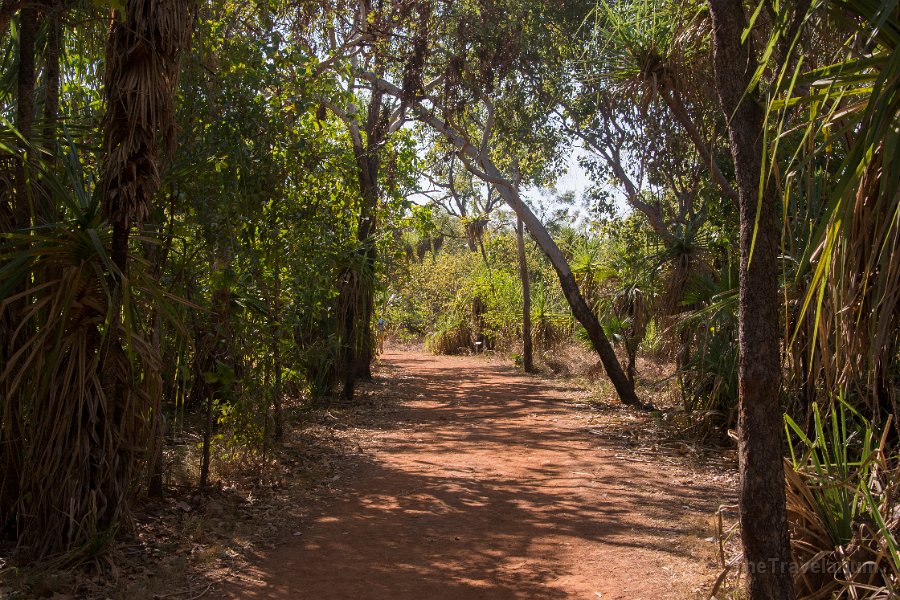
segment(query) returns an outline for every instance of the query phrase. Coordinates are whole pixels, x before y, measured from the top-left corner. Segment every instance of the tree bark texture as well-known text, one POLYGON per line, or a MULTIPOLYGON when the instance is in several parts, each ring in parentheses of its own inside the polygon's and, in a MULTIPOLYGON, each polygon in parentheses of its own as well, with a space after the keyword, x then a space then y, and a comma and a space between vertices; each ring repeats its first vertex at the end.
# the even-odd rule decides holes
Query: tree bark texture
POLYGON ((518 263, 523 296, 522 338, 523 342, 523 367, 526 373, 533 373, 533 352, 531 316, 530 279, 527 264, 524 241, 524 227, 521 219, 517 219, 517 226, 516 230, 518 263))
POLYGON ((736 172, 740 204, 739 397, 740 518, 744 556, 747 563, 749 597, 753 600, 794 599, 791 551, 786 519, 782 412, 780 399, 781 381, 778 280, 779 276, 777 257, 779 246, 777 219, 778 203, 774 186, 768 185, 760 189, 763 149, 764 112, 754 93, 747 90, 757 62, 751 43, 741 44, 741 37, 747 23, 741 0, 709 0, 713 24, 715 80, 722 108, 729 123, 729 136, 736 172))

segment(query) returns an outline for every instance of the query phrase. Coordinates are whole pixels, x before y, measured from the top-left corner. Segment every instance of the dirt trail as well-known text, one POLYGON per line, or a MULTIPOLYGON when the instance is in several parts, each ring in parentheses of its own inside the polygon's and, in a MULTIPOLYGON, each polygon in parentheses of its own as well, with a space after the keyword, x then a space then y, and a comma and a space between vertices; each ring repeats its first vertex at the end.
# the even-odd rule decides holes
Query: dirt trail
POLYGON ((721 494, 695 482, 694 474, 681 468, 621 459, 621 451, 591 432, 591 411, 572 406, 572 390, 555 383, 522 375, 499 363, 475 358, 441 357, 394 351, 381 357, 392 376, 376 385, 388 386, 400 409, 376 424, 363 446, 367 458, 356 463, 298 527, 285 532, 284 541, 231 584, 226 597, 258 599, 389 599, 393 600, 561 598, 652 599, 692 597, 714 570, 707 524, 721 494))

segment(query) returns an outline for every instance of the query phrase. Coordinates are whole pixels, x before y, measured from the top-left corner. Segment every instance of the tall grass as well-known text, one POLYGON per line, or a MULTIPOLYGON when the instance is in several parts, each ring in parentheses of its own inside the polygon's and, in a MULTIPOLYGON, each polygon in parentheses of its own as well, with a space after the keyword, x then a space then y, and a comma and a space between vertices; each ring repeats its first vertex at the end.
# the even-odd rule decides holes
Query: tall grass
POLYGON ((887 440, 891 418, 881 427, 876 427, 842 398, 837 398, 826 411, 813 405, 811 431, 807 431, 788 416, 784 417, 791 459, 786 468, 788 513, 794 556, 798 569, 796 580, 798 592, 801 598, 860 597, 893 598, 900 580, 900 558, 896 537, 900 516, 896 511, 898 462, 888 449, 887 440))

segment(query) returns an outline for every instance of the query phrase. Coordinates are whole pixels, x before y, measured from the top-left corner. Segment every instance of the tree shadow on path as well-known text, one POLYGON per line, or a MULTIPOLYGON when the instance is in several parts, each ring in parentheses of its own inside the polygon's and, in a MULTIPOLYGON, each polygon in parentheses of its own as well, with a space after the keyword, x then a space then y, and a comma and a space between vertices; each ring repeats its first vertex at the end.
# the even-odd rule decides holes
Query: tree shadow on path
POLYGON ((522 375, 493 361, 393 353, 384 358, 394 377, 380 383, 382 397, 397 407, 367 426, 377 442, 327 498, 318 504, 297 531, 286 532, 283 545, 258 560, 256 568, 231 586, 232 598, 502 599, 525 598, 677 598, 708 571, 709 553, 702 548, 703 522, 717 507, 723 490, 694 483, 689 473, 616 458, 617 448, 591 434, 587 414, 566 402, 567 391, 555 383, 522 375))

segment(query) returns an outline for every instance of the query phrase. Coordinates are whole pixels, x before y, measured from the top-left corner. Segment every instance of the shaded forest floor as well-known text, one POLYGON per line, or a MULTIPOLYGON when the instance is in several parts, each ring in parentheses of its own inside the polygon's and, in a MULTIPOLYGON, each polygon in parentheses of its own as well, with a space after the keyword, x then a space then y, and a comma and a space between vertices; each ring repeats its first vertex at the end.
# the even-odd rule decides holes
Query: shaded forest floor
POLYGON ((299 413, 276 460, 261 477, 248 476, 203 495, 187 491, 145 508, 137 517, 134 542, 121 544, 114 555, 116 567, 100 565, 98 575, 52 573, 27 583, 28 595, 56 598, 127 598, 131 600, 174 598, 326 599, 591 598, 654 599, 704 597, 718 572, 713 517, 719 505, 733 501, 734 469, 728 462, 705 458, 683 443, 666 441, 651 416, 593 399, 587 391, 568 382, 524 375, 506 363, 482 357, 438 357, 394 348, 381 357, 374 382, 364 385, 354 406, 299 413))

